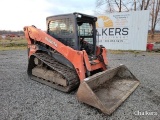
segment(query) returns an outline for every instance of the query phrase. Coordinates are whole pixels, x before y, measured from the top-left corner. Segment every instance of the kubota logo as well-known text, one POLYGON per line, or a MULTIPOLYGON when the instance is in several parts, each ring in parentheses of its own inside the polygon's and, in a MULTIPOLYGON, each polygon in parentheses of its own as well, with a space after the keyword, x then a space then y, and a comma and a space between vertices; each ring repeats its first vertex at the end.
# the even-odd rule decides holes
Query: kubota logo
POLYGON ((57 43, 54 41, 53 41, 47 37, 45 37, 46 42, 47 41, 51 44, 52 44, 56 47, 57 47, 57 43))
POLYGON ((111 19, 109 17, 105 16, 98 16, 98 19, 96 23, 96 27, 99 28, 113 27, 113 23, 111 19))

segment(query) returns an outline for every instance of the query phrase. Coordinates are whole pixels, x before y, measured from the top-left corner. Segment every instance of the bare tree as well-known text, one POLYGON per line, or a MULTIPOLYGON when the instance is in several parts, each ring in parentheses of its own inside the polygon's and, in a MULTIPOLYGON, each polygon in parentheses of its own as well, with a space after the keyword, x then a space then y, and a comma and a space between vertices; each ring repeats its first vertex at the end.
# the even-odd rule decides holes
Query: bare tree
POLYGON ((120 0, 118 4, 117 0, 115 0, 115 2, 119 10, 120 13, 121 11, 122 6, 121 8, 122 3, 121 0, 120 0))
POLYGON ((130 2, 126 2, 125 0, 125 2, 121 0, 97 0, 96 3, 96 11, 94 12, 98 13, 102 13, 105 12, 105 13, 120 12, 129 11, 128 7, 128 3, 130 2))
POLYGON ((154 36, 156 26, 158 23, 159 21, 160 23, 160 0, 134 0, 134 8, 135 12, 137 10, 150 10, 150 24, 151 28, 149 29, 151 29, 152 39, 154 36))
POLYGON ((151 14, 151 29, 152 39, 154 37, 155 29, 156 26, 159 21, 160 23, 160 0, 152 0, 151 11, 150 16, 151 14))
POLYGON ((129 10, 135 10, 133 11, 142 10, 147 10, 150 4, 150 1, 152 0, 132 0, 130 1, 131 5, 131 9, 129 10))
POLYGON ((140 6, 140 10, 147 10, 148 8, 148 7, 150 0, 144 0, 140 1, 138 0, 140 6))
POLYGON ((136 0, 134 0, 134 11, 136 11, 136 4, 137 4, 136 0))
POLYGON ((150 0, 147 0, 146 4, 145 5, 144 10, 147 10, 149 5, 150 0))

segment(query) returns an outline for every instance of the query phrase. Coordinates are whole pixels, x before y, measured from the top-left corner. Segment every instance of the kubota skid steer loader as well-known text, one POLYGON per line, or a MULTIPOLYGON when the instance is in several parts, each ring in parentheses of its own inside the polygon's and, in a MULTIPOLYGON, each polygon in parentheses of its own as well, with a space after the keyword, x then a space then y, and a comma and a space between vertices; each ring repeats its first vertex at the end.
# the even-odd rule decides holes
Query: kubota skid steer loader
POLYGON ((28 26, 24 27, 25 36, 28 42, 28 74, 32 79, 45 84, 54 88, 60 90, 64 92, 68 92, 78 88, 77 95, 78 100, 85 103, 95 107, 99 109, 103 112, 107 114, 111 114, 130 94, 134 91, 139 84, 139 80, 123 65, 111 69, 107 69, 108 62, 107 59, 107 53, 106 49, 102 46, 96 46, 96 28, 95 23, 98 19, 95 17, 79 13, 72 13, 74 14, 69 14, 47 17, 47 33, 42 31, 38 29, 34 26, 28 26))

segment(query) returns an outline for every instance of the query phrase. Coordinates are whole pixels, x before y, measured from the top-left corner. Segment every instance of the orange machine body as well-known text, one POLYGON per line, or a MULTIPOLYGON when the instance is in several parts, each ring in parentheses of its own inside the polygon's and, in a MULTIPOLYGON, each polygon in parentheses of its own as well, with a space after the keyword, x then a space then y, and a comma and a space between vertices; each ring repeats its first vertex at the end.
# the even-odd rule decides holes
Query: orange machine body
POLYGON ((91 72, 95 70, 101 69, 101 71, 107 70, 106 69, 106 65, 108 65, 108 61, 106 55, 107 57, 107 51, 105 48, 101 48, 98 46, 96 46, 96 53, 97 57, 100 53, 102 50, 101 57, 103 57, 103 61, 102 61, 97 58, 96 60, 90 61, 89 62, 89 58, 85 50, 79 51, 72 48, 68 46, 67 46, 60 42, 56 39, 49 35, 45 32, 41 30, 36 28, 33 26, 26 26, 25 28, 24 26, 25 36, 28 42, 28 47, 29 51, 28 56, 29 57, 33 54, 39 51, 37 47, 35 43, 34 45, 34 41, 38 41, 45 44, 46 45, 50 46, 53 50, 55 50, 62 55, 68 60, 71 62, 74 67, 76 71, 78 76, 79 76, 80 81, 84 80, 86 77, 86 73, 87 71, 91 72))

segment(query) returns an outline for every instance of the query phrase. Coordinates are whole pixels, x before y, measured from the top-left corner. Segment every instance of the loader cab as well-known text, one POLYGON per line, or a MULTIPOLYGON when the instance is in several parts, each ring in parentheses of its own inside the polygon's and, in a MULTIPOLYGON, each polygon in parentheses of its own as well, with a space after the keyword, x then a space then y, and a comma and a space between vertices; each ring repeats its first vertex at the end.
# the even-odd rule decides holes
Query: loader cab
POLYGON ((72 14, 59 15, 55 16, 47 17, 47 33, 61 42, 66 45, 69 46, 74 49, 77 50, 81 51, 82 50, 86 50, 87 54, 90 56, 95 55, 96 47, 96 30, 95 23, 97 20, 97 18, 95 17, 79 13, 74 13, 72 14))

